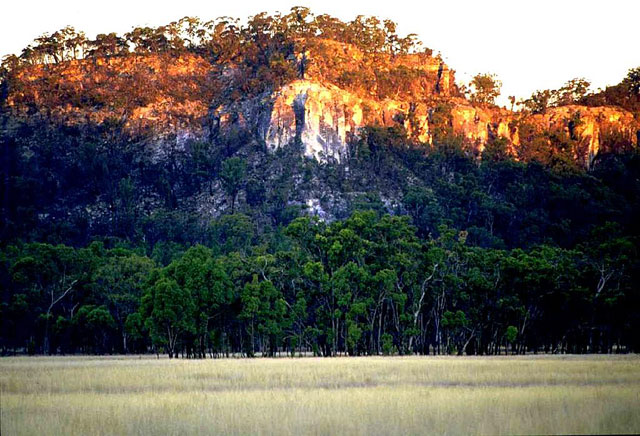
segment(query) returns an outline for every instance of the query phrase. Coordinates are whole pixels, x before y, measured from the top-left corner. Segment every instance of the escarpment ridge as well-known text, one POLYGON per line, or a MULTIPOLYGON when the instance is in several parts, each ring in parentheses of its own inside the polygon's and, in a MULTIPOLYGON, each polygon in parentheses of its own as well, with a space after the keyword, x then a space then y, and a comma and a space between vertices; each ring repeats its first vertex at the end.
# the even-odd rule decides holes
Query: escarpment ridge
POLYGON ((399 128, 408 139, 428 149, 444 138, 458 137, 470 153, 481 157, 487 145, 499 139, 506 152, 520 160, 532 159, 545 144, 551 154, 560 142, 574 159, 588 168, 600 152, 637 147, 640 129, 638 113, 591 98, 536 110, 511 111, 465 93, 456 84, 454 71, 429 49, 422 49, 413 34, 400 39, 392 22, 360 17, 346 24, 326 16, 310 17, 297 9, 288 15, 272 17, 262 14, 252 17, 243 29, 236 22, 222 19, 205 23, 189 17, 156 29, 138 28, 121 37, 114 34, 100 35, 92 42, 70 28, 39 38, 19 56, 6 57, 3 64, 5 91, 4 106, 15 118, 40 118, 69 127, 116 126, 121 133, 134 137, 145 135, 156 139, 156 153, 162 156, 162 148, 173 141, 179 145, 190 139, 217 141, 240 132, 243 139, 274 150, 297 142, 304 155, 322 161, 342 159, 363 127, 399 128))

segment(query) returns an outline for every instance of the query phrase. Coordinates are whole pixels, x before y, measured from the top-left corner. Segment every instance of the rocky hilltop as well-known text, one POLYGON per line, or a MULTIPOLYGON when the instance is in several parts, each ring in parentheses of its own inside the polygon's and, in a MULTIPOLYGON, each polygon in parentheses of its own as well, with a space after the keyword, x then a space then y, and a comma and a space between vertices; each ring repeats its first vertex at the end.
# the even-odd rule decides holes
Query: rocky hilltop
POLYGON ((196 50, 167 51, 95 56, 47 63, 24 62, 13 68, 6 103, 13 113, 22 117, 42 116, 68 126, 115 124, 131 135, 150 134, 158 140, 184 142, 185 138, 215 139, 241 130, 246 138, 273 150, 295 142, 302 144, 303 154, 323 162, 329 159, 341 160, 348 151, 348 144, 358 137, 359 130, 367 126, 401 128, 410 140, 429 148, 440 136, 459 136, 470 152, 480 156, 489 142, 504 138, 508 152, 518 159, 530 158, 530 144, 546 142, 551 149, 557 141, 571 142, 573 157, 587 167, 600 151, 639 145, 640 125, 637 115, 619 107, 568 105, 549 108, 541 113, 515 112, 489 104, 473 103, 461 93, 455 83, 454 71, 429 50, 397 53, 387 50, 376 51, 347 42, 323 37, 293 37, 283 54, 268 61, 269 73, 264 66, 247 66, 247 59, 231 53, 224 59, 212 63, 207 53, 196 50))
POLYGON ((408 137, 427 146, 432 146, 436 130, 450 130, 461 137, 476 154, 481 155, 488 142, 500 138, 507 140, 509 152, 516 158, 527 158, 522 146, 542 136, 546 136, 549 147, 553 147, 551 136, 577 142, 574 157, 588 167, 602 147, 611 152, 611 140, 637 146, 640 133, 640 120, 633 113, 615 106, 599 106, 569 105, 549 108, 542 113, 516 112, 488 104, 475 104, 461 96, 454 82, 454 72, 442 61, 424 54, 378 59, 378 70, 362 61, 366 57, 352 45, 322 41, 322 49, 304 52, 305 59, 313 66, 301 77, 285 84, 271 93, 246 101, 239 105, 222 106, 218 109, 223 115, 222 124, 228 128, 239 121, 242 127, 254 126, 259 139, 272 150, 298 140, 303 146, 305 155, 323 161, 329 158, 339 159, 348 150, 347 144, 358 135, 358 130, 366 126, 401 127, 408 137), (377 79, 390 72, 402 71, 410 78, 392 90, 385 90, 383 80, 377 80, 369 87, 363 82, 344 82, 340 78, 351 73, 357 77, 365 74, 377 79), (257 115, 262 118, 247 122, 257 115), (437 110, 441 116, 433 116, 437 110))
POLYGON ((201 57, 185 53, 178 56, 162 54, 99 57, 94 59, 76 59, 56 64, 26 65, 16 70, 7 98, 7 105, 17 117, 41 116, 67 126, 116 124, 134 136, 150 130, 157 136, 163 136, 180 131, 201 135, 201 127, 207 113, 212 94, 207 86, 212 66, 201 57))

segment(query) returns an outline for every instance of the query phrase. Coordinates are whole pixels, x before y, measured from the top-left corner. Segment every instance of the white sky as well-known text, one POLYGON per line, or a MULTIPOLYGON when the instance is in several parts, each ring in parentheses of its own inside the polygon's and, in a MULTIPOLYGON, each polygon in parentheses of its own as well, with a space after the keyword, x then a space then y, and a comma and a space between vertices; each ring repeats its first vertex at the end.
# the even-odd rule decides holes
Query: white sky
POLYGON ((258 12, 288 11, 294 5, 308 6, 315 14, 328 13, 346 21, 358 15, 373 15, 397 21, 399 34, 416 33, 427 47, 441 53, 448 64, 457 71, 458 82, 467 82, 475 73, 494 72, 503 83, 501 103, 506 104, 508 94, 526 98, 537 89, 557 88, 573 77, 584 77, 591 82, 594 89, 618 83, 630 68, 640 66, 640 0, 441 0, 437 1, 377 0, 275 0, 262 2, 242 0, 105 0, 101 1, 73 0, 6 0, 0 10, 3 16, 0 32, 0 56, 18 52, 37 36, 70 25, 92 37, 99 33, 113 32, 123 33, 135 26, 145 25, 158 26, 186 16, 197 16, 206 20, 226 15, 243 19, 258 12))

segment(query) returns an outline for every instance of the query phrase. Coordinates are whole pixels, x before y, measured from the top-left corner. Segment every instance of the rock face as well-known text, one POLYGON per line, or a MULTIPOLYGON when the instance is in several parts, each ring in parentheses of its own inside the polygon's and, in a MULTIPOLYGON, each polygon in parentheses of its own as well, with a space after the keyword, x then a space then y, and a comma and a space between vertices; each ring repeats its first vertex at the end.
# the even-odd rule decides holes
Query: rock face
POLYGON ((305 155, 323 161, 329 158, 340 160, 346 151, 348 142, 356 136, 360 128, 373 125, 386 126, 403 126, 409 133, 417 136, 419 140, 429 141, 427 112, 421 112, 407 103, 388 99, 381 101, 361 98, 354 94, 343 90, 333 85, 326 85, 310 80, 298 80, 283 87, 271 96, 272 104, 268 123, 263 132, 263 139, 269 149, 275 149, 297 141, 303 145, 305 155))
POLYGON ((365 53, 352 45, 325 39, 299 40, 296 56, 291 60, 299 63, 299 77, 272 91, 248 98, 238 90, 234 78, 237 68, 232 65, 214 71, 208 61, 194 54, 175 56, 160 54, 76 60, 54 65, 34 65, 23 68, 17 76, 18 84, 8 97, 7 102, 20 116, 31 117, 34 107, 51 119, 67 125, 98 124, 105 123, 122 126, 124 131, 133 136, 150 133, 157 139, 158 156, 162 155, 163 144, 173 141, 180 145, 190 139, 211 138, 231 132, 243 131, 242 140, 255 140, 272 151, 291 143, 301 144, 304 155, 321 161, 340 160, 348 153, 348 145, 364 126, 402 127, 413 141, 430 146, 439 129, 447 129, 464 140, 480 156, 489 141, 499 137, 505 138, 510 152, 517 158, 528 158, 524 150, 533 142, 543 140, 551 147, 560 140, 570 143, 576 159, 588 167, 598 153, 638 145, 640 134, 640 120, 630 112, 614 107, 563 106, 549 109, 544 114, 527 114, 485 105, 476 105, 461 97, 455 85, 453 71, 438 58, 426 53, 395 55, 387 53, 365 53), (217 101, 218 109, 212 109, 212 101, 217 101))
POLYGON ((283 87, 273 95, 274 102, 264 140, 269 149, 275 149, 296 141, 303 143, 305 155, 320 160, 331 158, 339 159, 344 152, 348 140, 363 124, 363 113, 361 99, 332 85, 326 86, 316 82, 299 80, 283 87))
POLYGON ((459 98, 452 101, 451 118, 452 129, 454 133, 463 137, 467 141, 474 146, 477 152, 481 153, 489 140, 500 137, 506 138, 509 142, 513 143, 518 142, 518 131, 513 122, 516 117, 515 114, 504 109, 475 106, 463 99, 459 98))
MULTIPOLYGON (((284 86, 272 94, 244 104, 240 112, 228 113, 222 119, 227 128, 239 120, 244 127, 255 128, 268 149, 273 150, 296 142, 302 145, 304 154, 323 162, 334 159, 339 161, 348 150, 348 143, 358 136, 359 129, 368 126, 403 127, 410 138, 428 145, 432 144, 434 127, 431 116, 435 106, 423 102, 418 103, 389 99, 380 100, 364 98, 333 85, 310 80, 297 80, 284 86)), ((574 157, 588 167, 602 148, 602 143, 609 144, 614 140, 636 145, 640 123, 631 113, 611 107, 564 106, 550 109, 543 114, 530 114, 516 113, 500 108, 474 105, 462 98, 448 98, 449 122, 453 133, 460 136, 480 155, 489 141, 501 137, 507 140, 510 152, 518 158, 520 148, 525 146, 531 133, 542 135, 552 134, 579 143, 574 157), (528 133, 523 139, 521 130, 528 133)))
POLYGON ((373 59, 351 45, 328 40, 316 40, 306 45, 298 57, 308 64, 303 78, 290 82, 271 93, 229 108, 221 108, 223 129, 238 126, 252 130, 268 149, 274 150, 290 143, 301 144, 304 155, 322 161, 339 160, 347 153, 349 141, 357 137, 360 129, 366 126, 403 127, 410 139, 432 145, 435 129, 448 128, 463 139, 480 156, 489 141, 501 137, 507 141, 508 151, 517 158, 526 156, 519 151, 531 141, 531 134, 560 136, 578 143, 574 157, 588 167, 601 149, 603 141, 609 144, 611 138, 636 145, 640 124, 634 115, 619 108, 605 107, 566 106, 548 109, 544 114, 527 114, 487 105, 476 105, 457 95, 453 71, 438 59, 425 54, 394 56, 380 54, 373 59), (447 125, 442 125, 442 118, 434 120, 433 113, 439 106, 446 106, 447 125))
MULTIPOLYGON (((298 80, 285 86, 272 95, 273 104, 264 133, 263 140, 271 150, 295 141, 302 144, 305 155, 323 161, 332 158, 338 160, 346 153, 348 142, 357 136, 359 129, 365 126, 401 126, 405 128, 408 137, 430 145, 433 139, 431 116, 434 107, 424 103, 416 103, 387 99, 381 101, 363 98, 332 85, 325 85, 311 80, 298 80)), ((548 109, 544 114, 530 114, 513 112, 496 107, 476 106, 461 98, 449 98, 448 102, 450 109, 450 126, 455 134, 460 135, 480 155, 489 141, 501 137, 507 140, 510 152, 518 158, 520 147, 525 147, 530 138, 522 133, 560 137, 577 143, 574 158, 588 167, 599 152, 623 143, 637 146, 640 133, 640 121, 632 114, 616 107, 591 107, 572 105, 548 109)))
MULTIPOLYGON (((640 138, 640 121, 631 113, 618 108, 605 106, 597 107, 590 107, 575 105, 569 105, 548 109, 544 114, 536 114, 521 118, 521 124, 527 124, 535 131, 549 131, 562 136, 566 139, 576 141, 578 146, 574 157, 588 167, 592 164, 594 158, 600 151, 615 151, 611 148, 633 145, 639 146, 638 142, 640 138)), ((522 145, 518 137, 514 142, 516 147, 522 145)))

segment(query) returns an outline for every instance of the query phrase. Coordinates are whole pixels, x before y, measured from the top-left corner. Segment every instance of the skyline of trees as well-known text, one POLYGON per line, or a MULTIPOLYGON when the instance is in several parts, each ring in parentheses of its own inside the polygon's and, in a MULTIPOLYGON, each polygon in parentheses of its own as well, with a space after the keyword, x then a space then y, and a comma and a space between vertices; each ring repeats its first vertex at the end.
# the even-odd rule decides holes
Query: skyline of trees
POLYGON ((239 19, 226 16, 207 21, 187 16, 163 26, 153 27, 136 27, 120 36, 116 33, 98 34, 93 40, 70 25, 52 33, 45 33, 38 37, 18 55, 7 55, 3 62, 8 66, 15 66, 22 62, 33 64, 47 64, 87 58, 117 56, 132 53, 143 55, 149 53, 190 51, 211 56, 213 60, 231 60, 242 51, 241 46, 260 46, 267 40, 291 40, 314 37, 325 38, 348 43, 371 53, 403 54, 420 51, 421 43, 413 33, 403 37, 396 33, 397 24, 387 19, 382 20, 374 16, 359 15, 352 21, 344 22, 327 14, 315 15, 307 7, 292 7, 288 14, 262 12, 250 17, 244 23, 239 19))

